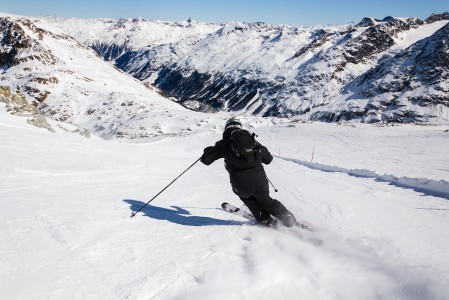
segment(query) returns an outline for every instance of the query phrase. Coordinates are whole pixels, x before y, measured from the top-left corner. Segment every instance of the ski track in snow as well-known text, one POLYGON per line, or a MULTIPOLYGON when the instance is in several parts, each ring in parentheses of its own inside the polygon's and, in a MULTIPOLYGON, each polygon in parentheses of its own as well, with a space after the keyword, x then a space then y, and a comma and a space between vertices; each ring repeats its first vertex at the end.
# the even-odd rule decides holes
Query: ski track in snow
MULTIPOLYGON (((26 120, 10 116, 0 109, 0 299, 444 299, 449 291, 449 263, 447 260, 449 201, 424 193, 422 196, 410 189, 399 189, 389 182, 372 180, 372 176, 346 176, 358 168, 352 166, 364 164, 360 175, 375 175, 368 170, 391 170, 393 174, 411 174, 415 169, 426 168, 431 184, 439 182, 436 178, 445 172, 428 166, 442 165, 446 158, 439 149, 447 149, 447 136, 432 128, 400 127, 398 130, 363 126, 362 129, 325 124, 305 124, 298 128, 284 128, 282 124, 256 128, 260 141, 275 153, 279 144, 281 155, 265 168, 269 177, 280 191, 271 195, 282 201, 300 220, 305 220, 321 229, 315 234, 325 242, 318 247, 283 230, 272 230, 251 225, 245 220, 221 211, 220 204, 226 201, 238 206, 242 204, 229 188, 229 180, 221 160, 208 167, 197 164, 132 219, 130 216, 201 155, 202 149, 220 138, 219 134, 195 134, 187 137, 172 137, 145 144, 87 139, 61 130, 53 134, 25 123, 26 120), (363 135, 383 137, 383 148, 391 150, 387 155, 372 146, 376 143, 364 140, 363 135), (417 139, 425 138, 432 155, 425 155, 419 146, 413 147, 417 139), (316 163, 305 164, 311 144, 316 145, 316 163), (344 161, 348 152, 351 158, 351 167, 330 167, 344 161), (404 165, 412 151, 419 160, 404 165), (399 137, 402 147, 395 142, 399 137), (394 159, 400 164, 389 164, 394 159), (331 171, 322 172, 328 166, 331 171)), ((394 176, 400 179, 410 176, 394 176)))
POLYGON ((422 178, 398 177, 393 175, 383 174, 378 174, 373 171, 365 169, 348 169, 336 166, 325 165, 323 164, 282 157, 278 157, 278 158, 293 162, 302 165, 311 169, 327 172, 333 172, 342 173, 361 178, 371 178, 381 182, 386 182, 397 187, 413 189, 426 195, 444 198, 449 200, 449 181, 441 180, 438 181, 430 179, 422 178))

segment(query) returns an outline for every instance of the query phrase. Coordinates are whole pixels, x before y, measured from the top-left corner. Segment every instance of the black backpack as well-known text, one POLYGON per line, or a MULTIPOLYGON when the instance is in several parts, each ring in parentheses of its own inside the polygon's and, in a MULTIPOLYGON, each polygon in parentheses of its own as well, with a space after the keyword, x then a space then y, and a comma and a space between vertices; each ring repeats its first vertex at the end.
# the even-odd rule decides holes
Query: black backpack
POLYGON ((247 131, 242 129, 237 129, 232 132, 230 136, 231 146, 231 150, 232 156, 243 159, 247 161, 251 159, 257 159, 260 153, 260 145, 255 139, 255 133, 251 134, 247 131))

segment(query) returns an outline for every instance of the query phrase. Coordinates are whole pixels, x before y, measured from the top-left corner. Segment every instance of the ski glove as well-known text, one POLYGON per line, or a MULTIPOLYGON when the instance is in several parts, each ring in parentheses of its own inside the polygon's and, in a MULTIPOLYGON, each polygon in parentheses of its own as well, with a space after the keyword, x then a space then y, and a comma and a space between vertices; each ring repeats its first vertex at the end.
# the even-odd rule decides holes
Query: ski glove
POLYGON ((210 147, 206 147, 203 151, 203 155, 210 151, 210 150, 215 147, 212 146, 208 146, 210 147))
POLYGON ((205 157, 205 155, 214 147, 212 146, 208 146, 210 147, 206 147, 203 151, 203 154, 201 158, 201 160, 204 164, 204 161, 203 161, 205 157))

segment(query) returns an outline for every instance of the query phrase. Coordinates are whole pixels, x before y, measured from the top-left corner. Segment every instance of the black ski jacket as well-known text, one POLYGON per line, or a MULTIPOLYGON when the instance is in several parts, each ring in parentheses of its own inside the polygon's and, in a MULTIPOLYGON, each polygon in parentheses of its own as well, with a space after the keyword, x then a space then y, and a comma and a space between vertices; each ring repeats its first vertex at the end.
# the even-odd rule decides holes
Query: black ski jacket
POLYGON ((247 160, 245 160, 234 156, 232 150, 230 137, 232 132, 236 128, 227 128, 223 134, 223 139, 219 141, 213 146, 205 148, 203 156, 201 158, 201 162, 208 166, 218 159, 224 158, 225 163, 225 167, 230 176, 230 181, 234 192, 242 198, 248 198, 254 195, 255 191, 261 187, 267 186, 268 182, 266 176, 262 163, 269 164, 274 159, 266 147, 257 142, 259 150, 257 155, 247 160))

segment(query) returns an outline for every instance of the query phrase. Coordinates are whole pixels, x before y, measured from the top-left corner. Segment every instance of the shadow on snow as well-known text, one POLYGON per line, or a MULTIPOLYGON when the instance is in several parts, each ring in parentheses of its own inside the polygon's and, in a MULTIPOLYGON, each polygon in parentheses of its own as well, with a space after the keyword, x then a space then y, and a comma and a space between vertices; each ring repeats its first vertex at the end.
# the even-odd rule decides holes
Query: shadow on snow
MULTIPOLYGON (((197 216, 192 216, 189 211, 180 207, 176 206, 170 206, 172 209, 155 206, 149 204, 141 210, 138 214, 142 214, 153 219, 162 220, 166 220, 178 224, 188 226, 198 226, 221 225, 241 225, 245 222, 241 222, 229 220, 224 220, 207 217, 197 216)), ((124 199, 123 201, 129 204, 132 212, 136 211, 146 204, 145 202, 129 199, 124 199)))

